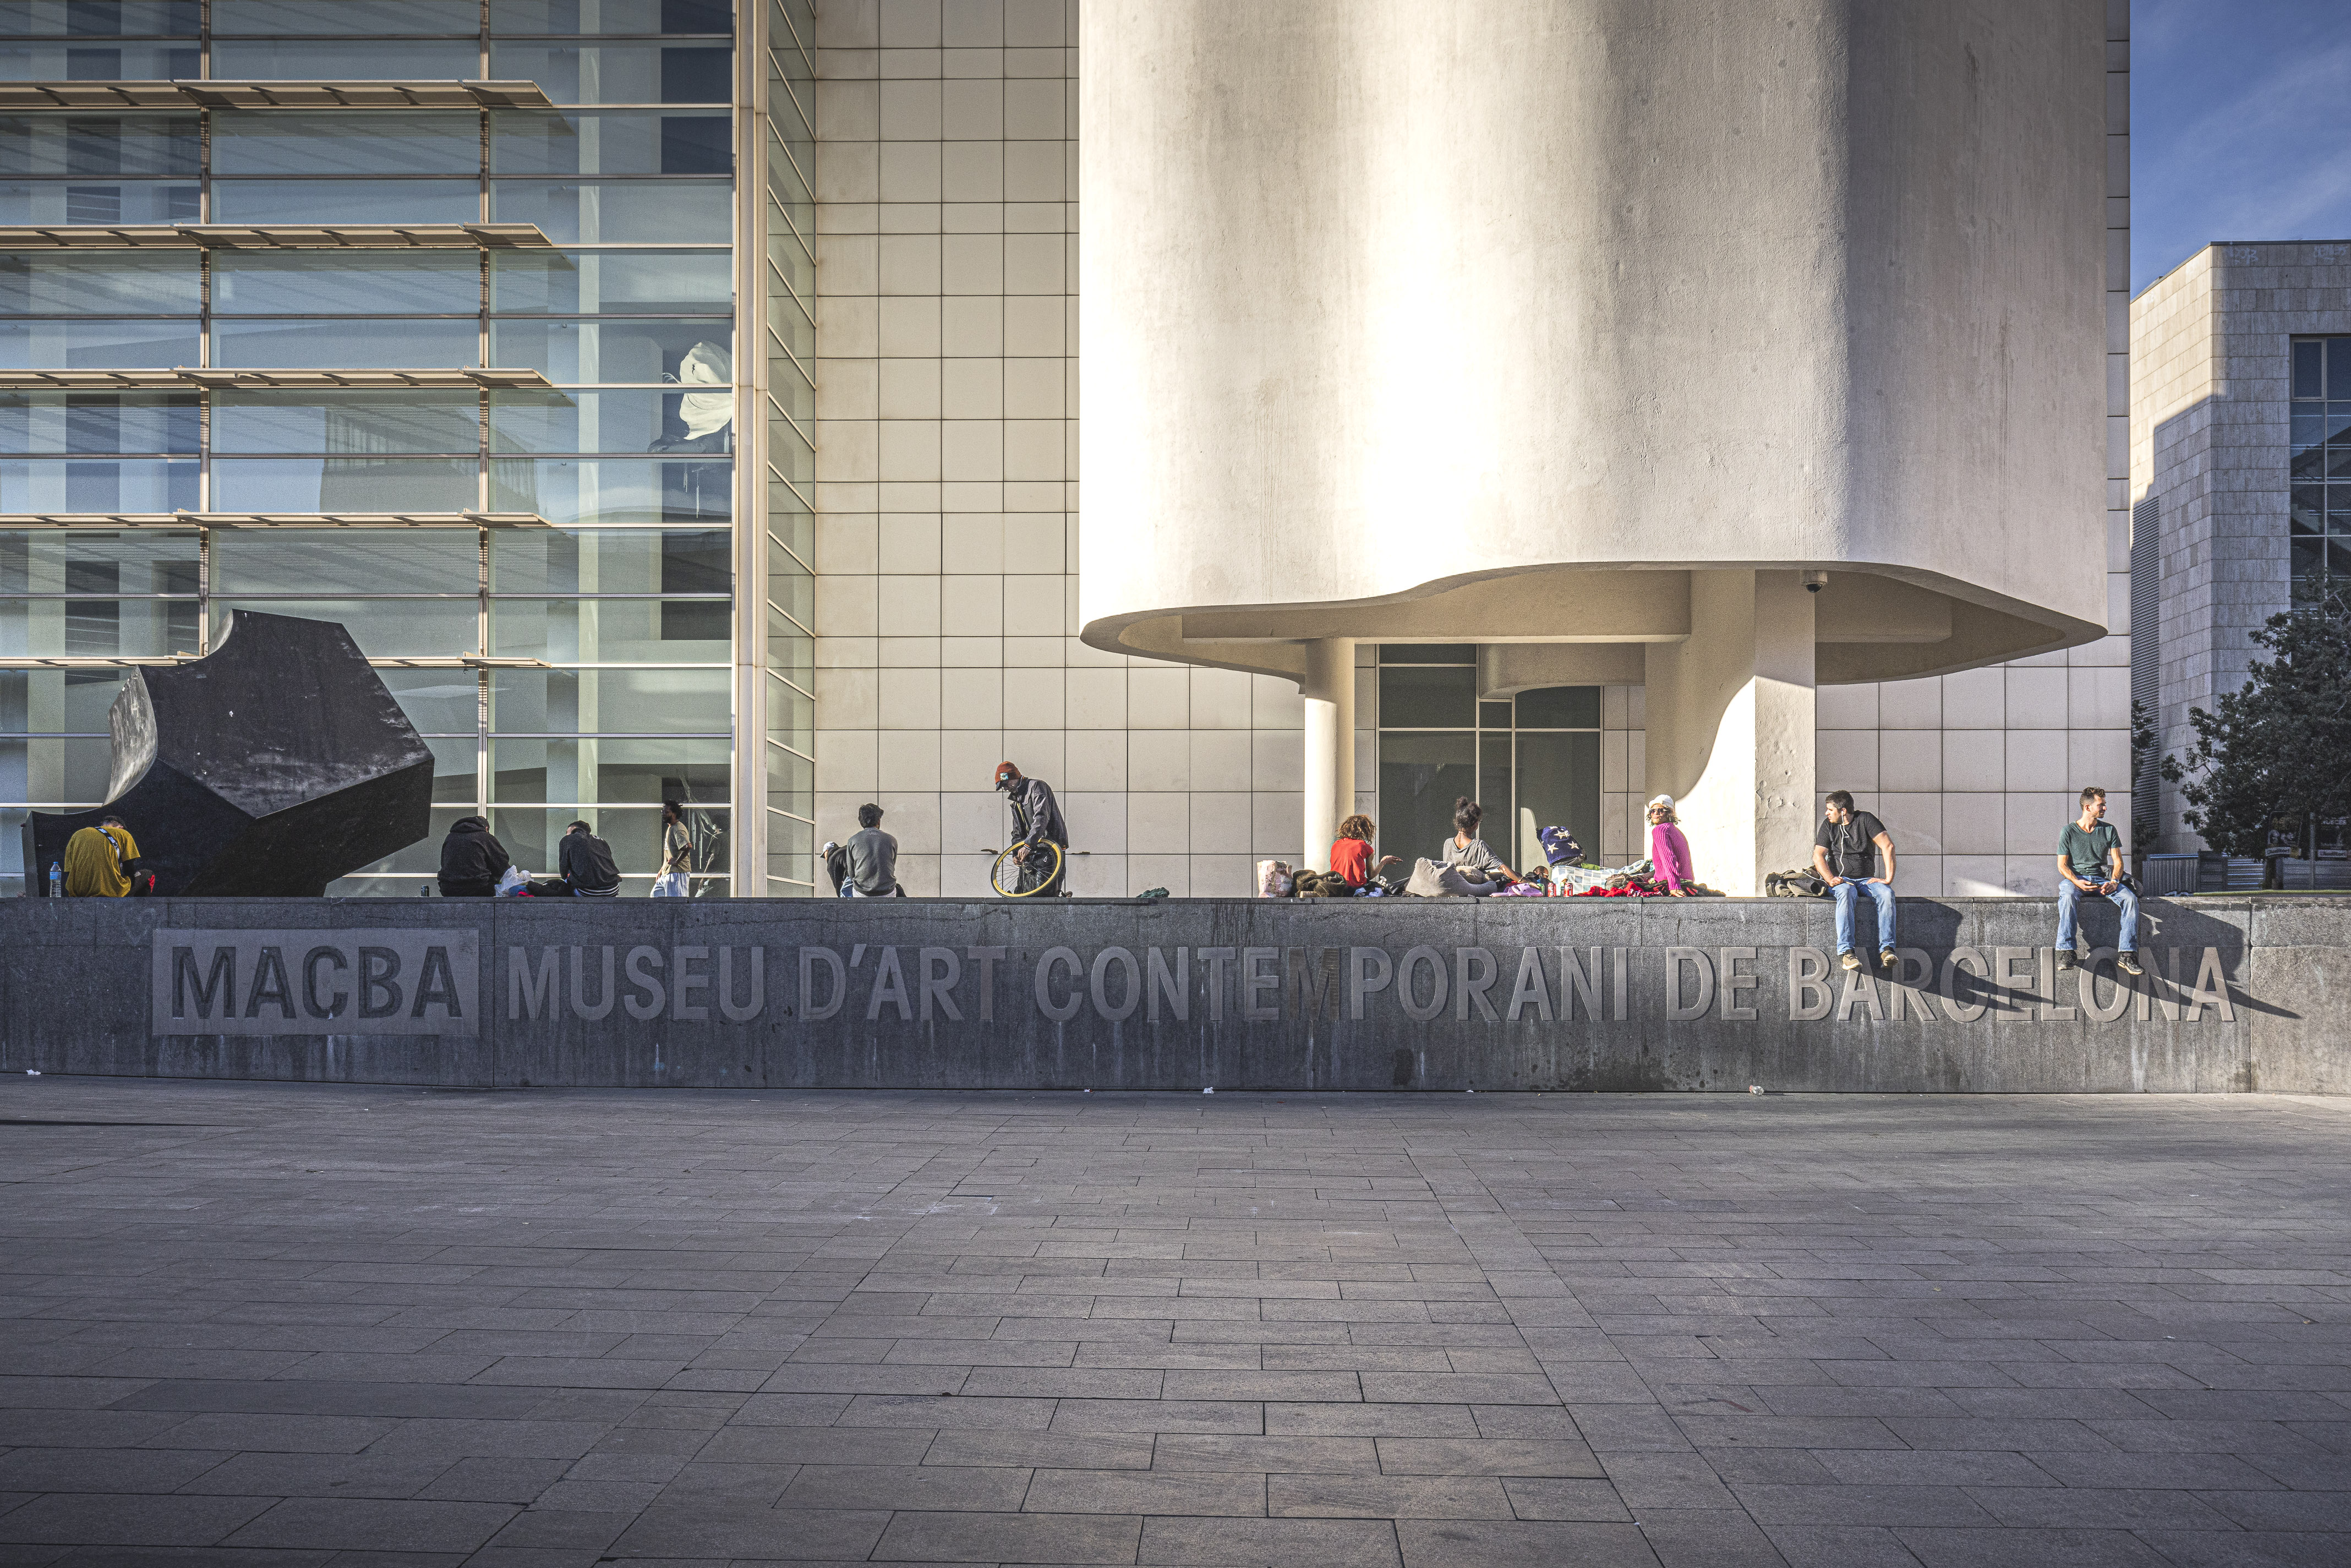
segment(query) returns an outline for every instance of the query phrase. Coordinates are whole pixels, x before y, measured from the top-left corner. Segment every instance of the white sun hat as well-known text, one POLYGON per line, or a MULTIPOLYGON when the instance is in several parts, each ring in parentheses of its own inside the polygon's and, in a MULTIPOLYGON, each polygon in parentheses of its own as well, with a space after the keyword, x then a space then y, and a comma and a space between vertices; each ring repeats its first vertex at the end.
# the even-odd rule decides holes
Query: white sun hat
POLYGON ((1675 809, 1675 799, 1668 794, 1660 793, 1650 800, 1647 803, 1647 810, 1663 808, 1670 811, 1675 809))

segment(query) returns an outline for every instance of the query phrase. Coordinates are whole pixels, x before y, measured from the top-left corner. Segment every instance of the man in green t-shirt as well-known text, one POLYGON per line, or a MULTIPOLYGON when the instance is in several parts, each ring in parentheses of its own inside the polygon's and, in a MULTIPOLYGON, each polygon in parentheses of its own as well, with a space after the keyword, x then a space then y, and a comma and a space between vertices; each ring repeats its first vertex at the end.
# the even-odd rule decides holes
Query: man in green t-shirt
POLYGON ((2059 890, 2059 927, 2055 944, 2057 966, 2062 970, 2075 967, 2078 904, 2085 898, 2105 898, 2121 912, 2116 967, 2134 977, 2144 973, 2137 959, 2138 908, 2135 891, 2125 883, 2119 831, 2103 821, 2106 809, 2106 790, 2092 785, 2080 792, 2080 816, 2063 830, 2057 860, 2061 881, 2059 890))

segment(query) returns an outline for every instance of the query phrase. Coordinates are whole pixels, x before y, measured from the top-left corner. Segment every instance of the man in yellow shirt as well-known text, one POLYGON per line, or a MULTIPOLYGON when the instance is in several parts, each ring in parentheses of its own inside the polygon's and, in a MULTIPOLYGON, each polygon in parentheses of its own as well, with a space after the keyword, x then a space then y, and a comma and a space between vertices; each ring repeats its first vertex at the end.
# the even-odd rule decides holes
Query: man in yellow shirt
POLYGON ((124 897, 132 887, 129 866, 140 854, 134 838, 119 819, 109 815, 98 827, 83 827, 69 838, 64 856, 64 892, 66 896, 124 897))

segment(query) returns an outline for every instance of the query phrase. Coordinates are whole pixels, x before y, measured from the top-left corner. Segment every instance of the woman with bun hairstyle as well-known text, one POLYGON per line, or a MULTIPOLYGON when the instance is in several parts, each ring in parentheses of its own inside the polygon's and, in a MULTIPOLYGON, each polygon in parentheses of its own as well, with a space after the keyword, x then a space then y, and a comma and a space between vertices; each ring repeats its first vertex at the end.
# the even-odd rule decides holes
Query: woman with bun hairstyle
POLYGON ((1454 817, 1456 831, 1446 842, 1442 853, 1442 864, 1481 875, 1489 881, 1505 883, 1518 880, 1516 873, 1501 862, 1477 834, 1482 816, 1482 806, 1467 797, 1457 798, 1454 817))

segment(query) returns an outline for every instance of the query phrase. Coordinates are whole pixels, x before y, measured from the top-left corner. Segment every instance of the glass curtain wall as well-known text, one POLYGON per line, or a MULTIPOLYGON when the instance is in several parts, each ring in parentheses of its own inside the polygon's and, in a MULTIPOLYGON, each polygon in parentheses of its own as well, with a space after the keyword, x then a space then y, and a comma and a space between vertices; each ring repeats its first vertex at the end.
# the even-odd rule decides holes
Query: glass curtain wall
POLYGON ((2292 602, 2298 609, 2317 609, 2333 602, 2351 601, 2351 336, 2297 339, 2293 343, 2291 437, 2290 567, 2292 602))
POLYGON ((779 896, 813 894, 813 459, 814 375, 813 20, 811 0, 769 0, 767 16, 764 229, 766 597, 765 741, 768 891, 779 896))
POLYGON ((37 110, 0 114, 0 225, 531 223, 552 243, 538 248, 81 248, 0 253, 0 371, 239 368, 296 382, 315 370, 428 369, 456 387, 115 392, 0 391, 0 894, 21 890, 17 827, 26 810, 94 805, 105 786, 106 715, 120 670, 21 668, 30 659, 203 653, 235 606, 341 621, 372 658, 438 756, 434 836, 334 889, 413 895, 455 816, 486 812, 519 865, 547 871, 566 822, 583 815, 611 842, 630 894, 649 889, 664 798, 692 808, 699 894, 730 887, 736 398, 734 17, 727 0, 26 0, 0 7, 0 78, 17 79, 530 79, 554 109, 37 110), (104 514, 176 512, 290 516, 408 512, 535 514, 545 528, 104 528, 104 514), (540 371, 549 387, 482 391, 446 372, 484 366, 540 371), (24 514, 70 517, 72 528, 30 528, 24 514))
POLYGON ((1437 858, 1452 833, 1455 800, 1467 795, 1484 807, 1479 836, 1516 870, 1542 862, 1539 829, 1564 824, 1593 857, 1600 843, 1602 692, 1594 686, 1542 688, 1497 701, 1479 701, 1476 645, 1386 644, 1380 649, 1378 674, 1378 760, 1379 852, 1404 859, 1437 858))

